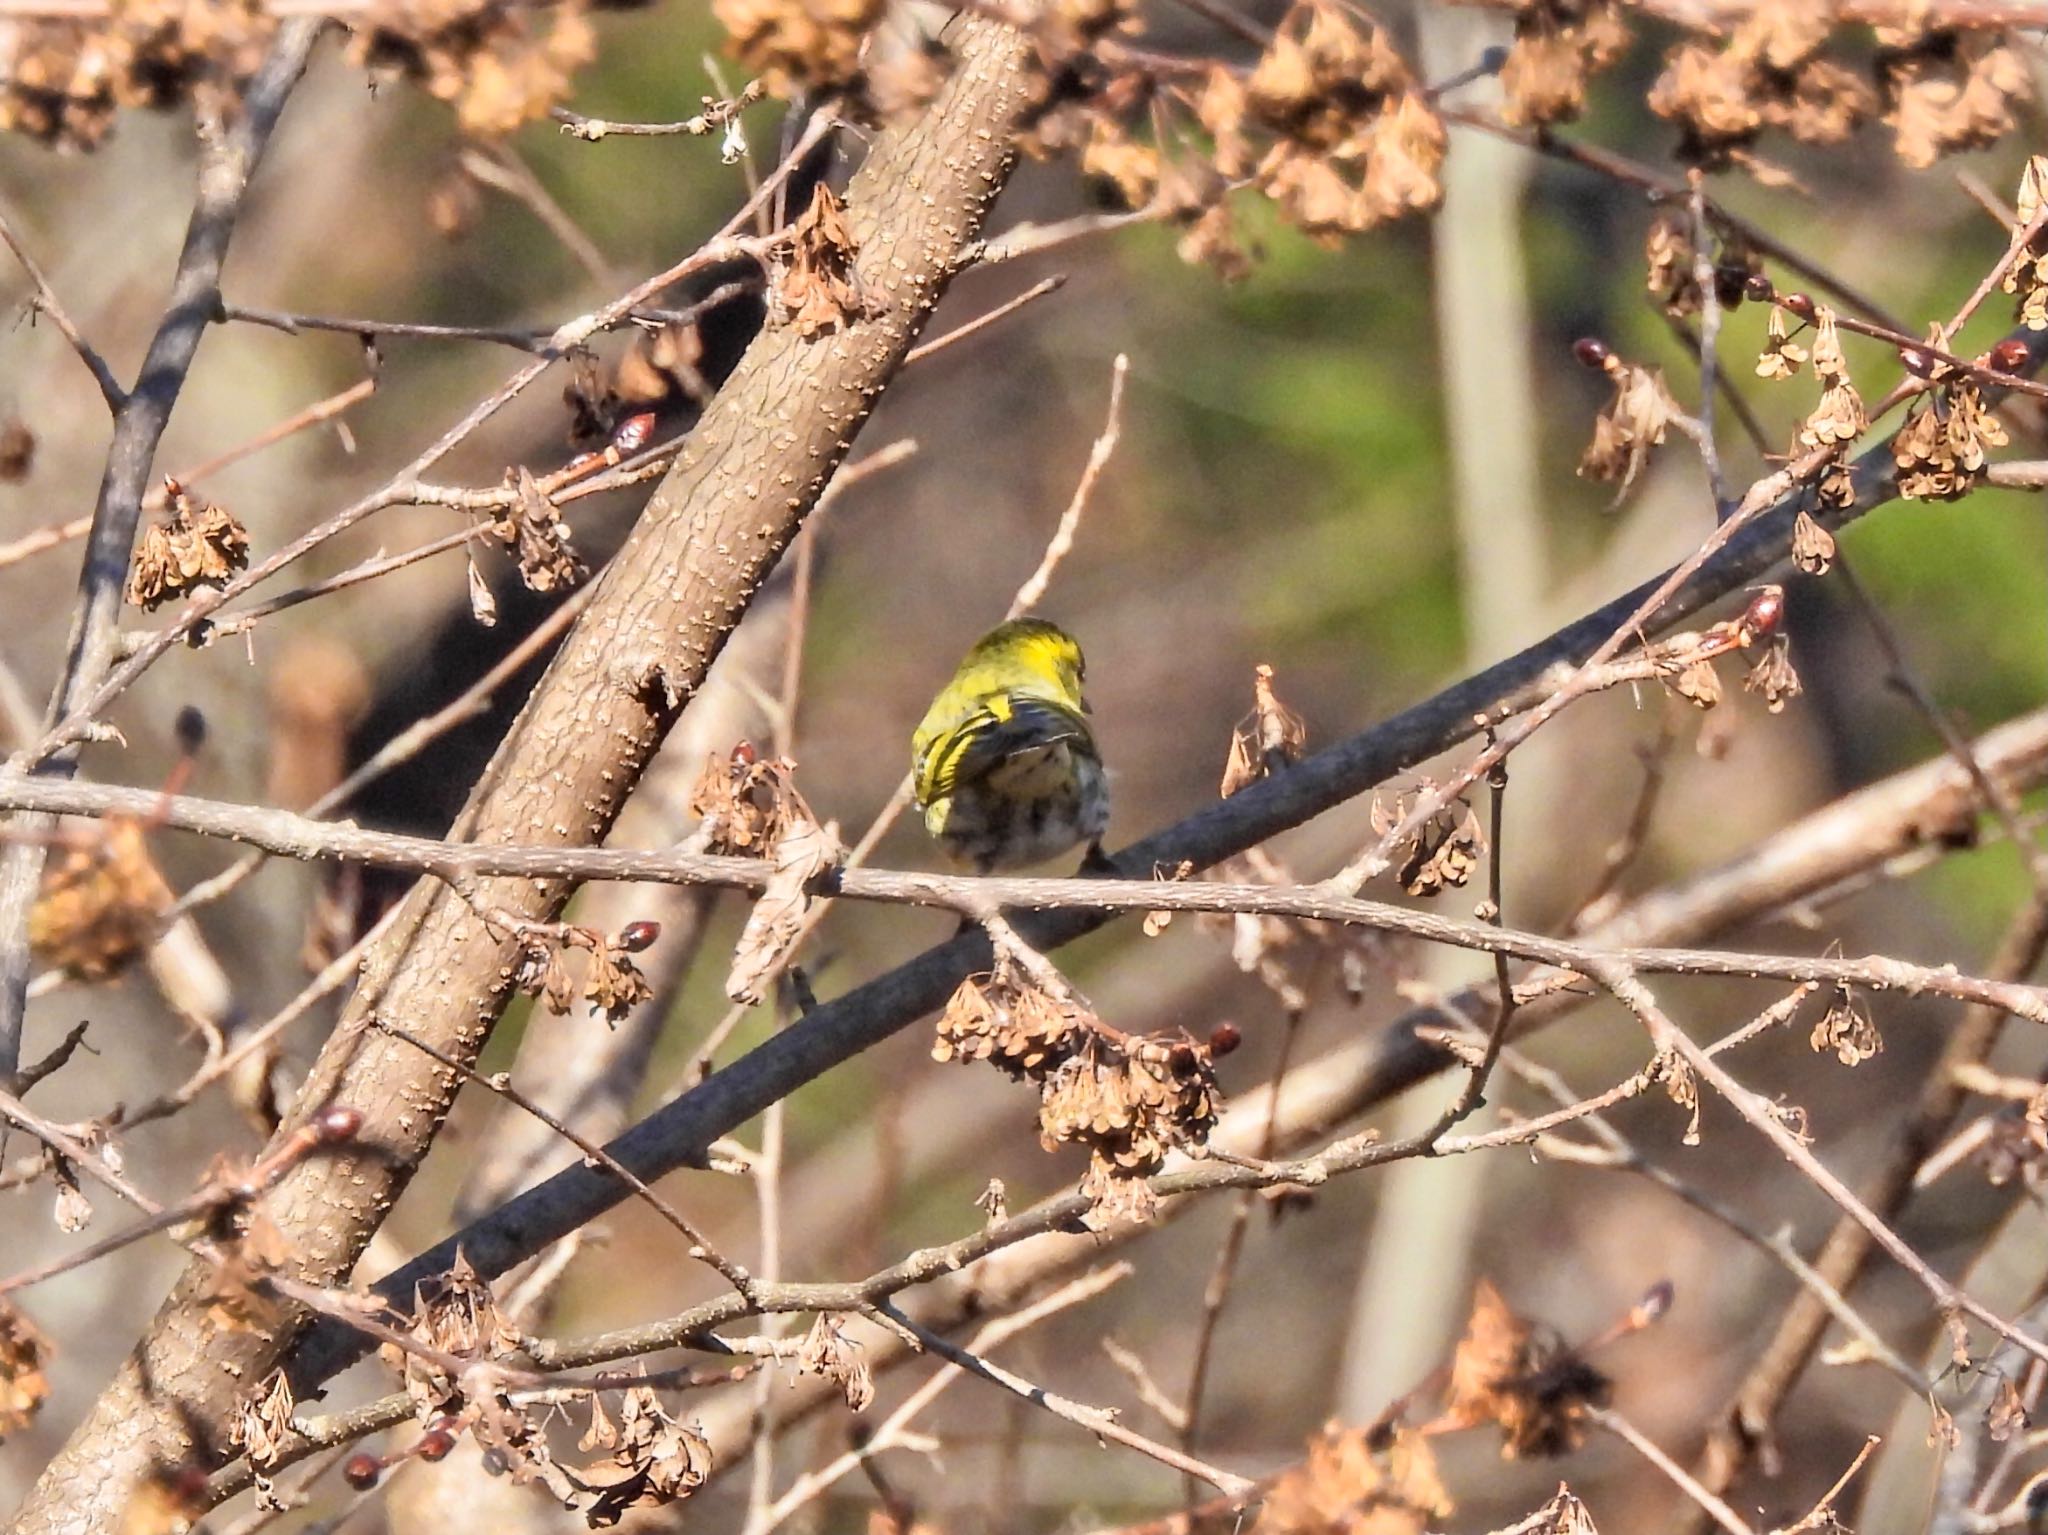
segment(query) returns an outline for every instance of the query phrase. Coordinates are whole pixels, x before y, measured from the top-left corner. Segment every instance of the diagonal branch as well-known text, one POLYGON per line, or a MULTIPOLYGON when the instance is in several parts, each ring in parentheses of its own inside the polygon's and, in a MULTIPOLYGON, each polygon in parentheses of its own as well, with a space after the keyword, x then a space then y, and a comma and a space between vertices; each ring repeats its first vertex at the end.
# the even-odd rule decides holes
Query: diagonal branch
MULTIPOLYGON (((960 67, 919 118, 878 134, 846 197, 866 312, 820 339, 781 326, 760 335, 701 420, 477 787, 454 834, 484 844, 536 838, 565 846, 595 843, 827 482, 920 329, 1008 172, 1012 128, 1025 103, 1024 41, 1000 26, 969 19, 955 28, 960 67)), ((516 947, 441 886, 417 888, 366 962, 365 981, 301 1090, 300 1114, 343 1103, 363 1113, 360 1141, 318 1169, 296 1168, 262 1202, 292 1252, 297 1278, 320 1286, 345 1278, 431 1143, 460 1080, 405 1043, 367 1025, 370 1011, 405 1020, 409 1033, 455 1060, 472 1063, 511 992, 516 947)), ((188 1271, 139 1348, 35 1488, 17 1525, 19 1535, 104 1531, 115 1526, 127 1491, 154 1461, 212 1464, 225 1457, 237 1383, 260 1379, 290 1352, 292 1332, 228 1333, 206 1315, 203 1272, 188 1271)), ((482 881, 483 901, 531 921, 551 920, 569 893, 565 881, 482 881)))

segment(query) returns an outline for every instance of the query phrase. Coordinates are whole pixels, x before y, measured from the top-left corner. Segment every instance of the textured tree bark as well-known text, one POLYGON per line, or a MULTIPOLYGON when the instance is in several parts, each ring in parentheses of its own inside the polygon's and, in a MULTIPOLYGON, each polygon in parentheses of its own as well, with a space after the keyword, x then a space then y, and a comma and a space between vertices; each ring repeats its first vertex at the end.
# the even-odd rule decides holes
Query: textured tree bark
MULTIPOLYGON (((933 307, 1010 169, 1012 129, 1027 100, 1023 40, 993 23, 962 17, 949 34, 959 65, 939 97, 914 122, 880 132, 847 197, 864 317, 814 341, 777 327, 758 337, 650 501, 613 568, 476 788, 453 836, 484 842, 597 843, 645 765, 832 474, 933 307)), ((373 1009, 455 1058, 473 1062, 508 997, 516 954, 447 889, 424 881, 366 968, 365 978, 302 1092, 297 1115, 344 1103, 366 1117, 358 1143, 305 1161, 262 1201, 285 1235, 297 1276, 322 1285, 342 1282, 430 1145, 460 1081, 406 1044, 365 1025, 373 1009)), ((196 1263, 181 1280, 136 1351, 34 1488, 14 1524, 20 1535, 79 1535, 115 1529, 132 1488, 155 1466, 219 1463, 232 1404, 285 1359, 300 1329, 298 1319, 273 1332, 233 1331, 209 1316, 203 1297, 210 1270, 196 1263)), ((531 919, 551 919, 569 894, 563 882, 481 881, 481 899, 531 919)))

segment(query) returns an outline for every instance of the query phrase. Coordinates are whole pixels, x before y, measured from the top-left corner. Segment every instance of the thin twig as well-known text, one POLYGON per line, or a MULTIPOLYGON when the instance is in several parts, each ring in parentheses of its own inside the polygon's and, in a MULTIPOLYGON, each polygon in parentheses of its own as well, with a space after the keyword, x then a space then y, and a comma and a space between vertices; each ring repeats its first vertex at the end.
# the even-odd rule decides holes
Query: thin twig
POLYGON ((1113 1412, 1069 1400, 971 1352, 919 1325, 884 1301, 878 1307, 918 1338, 924 1348, 1069 1422, 1184 1473, 1196 1476, 1233 1499, 1248 1499, 1257 1489, 1257 1483, 1206 1463, 1139 1434, 1117 1422, 1113 1412))
POLYGON ((541 1122, 594 1163, 617 1177, 689 1243, 688 1255, 714 1269, 743 1296, 748 1293, 754 1277, 720 1252, 716 1245, 667 1200, 597 1144, 588 1140, 515 1088, 503 1074, 483 1075, 389 1020, 375 1013, 369 1015, 372 1025, 408 1043, 452 1071, 498 1095, 541 1122))
POLYGON ((34 308, 49 317, 92 375, 106 406, 118 417, 128 398, 104 358, 90 343, 68 313, 45 274, 15 230, 4 209, 0 209, 0 240, 6 243, 30 279, 36 291, 32 303, 34 308))

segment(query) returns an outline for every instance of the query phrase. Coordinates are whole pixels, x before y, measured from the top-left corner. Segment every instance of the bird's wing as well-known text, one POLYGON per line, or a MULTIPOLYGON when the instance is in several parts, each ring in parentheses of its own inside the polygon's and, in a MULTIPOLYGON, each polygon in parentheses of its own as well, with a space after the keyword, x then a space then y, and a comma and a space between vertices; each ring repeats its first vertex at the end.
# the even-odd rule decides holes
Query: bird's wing
POLYGON ((1087 740, 1088 725, 1078 713, 1052 700, 998 695, 953 728, 935 737, 918 764, 917 785, 919 804, 927 805, 987 776, 1003 762, 1021 752, 1065 740, 1087 740))

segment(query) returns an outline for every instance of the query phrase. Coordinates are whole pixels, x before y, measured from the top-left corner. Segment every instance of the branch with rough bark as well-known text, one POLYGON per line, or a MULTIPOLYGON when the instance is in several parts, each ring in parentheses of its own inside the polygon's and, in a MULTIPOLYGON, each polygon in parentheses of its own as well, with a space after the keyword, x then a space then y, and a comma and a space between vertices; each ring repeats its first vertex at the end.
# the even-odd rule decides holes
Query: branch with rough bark
MULTIPOLYGON (((1011 126, 1024 103, 1021 39, 994 24, 966 21, 956 30, 960 67, 930 107, 910 124, 878 134, 846 197, 867 313, 820 339, 777 327, 760 336, 700 422, 471 798, 454 834, 481 843, 536 839, 572 846, 596 842, 846 451, 937 300, 1008 170, 1011 126)), ((346 1103, 365 1116, 358 1153, 287 1177, 263 1202, 291 1246, 295 1278, 328 1285, 345 1277, 432 1141, 460 1079, 407 1045, 364 1026, 372 1009, 407 1018, 415 1035, 457 1060, 472 1063, 510 993, 511 949, 460 898, 437 886, 416 891, 366 963, 366 978, 301 1093, 299 1115, 346 1103)), ((40 1480, 17 1525, 22 1535, 112 1529, 129 1490, 153 1463, 216 1462, 227 1453, 227 1418, 241 1382, 259 1378, 290 1351, 291 1332, 229 1332, 208 1318, 200 1297, 207 1275, 194 1269, 172 1295, 133 1357, 40 1480)), ((537 921, 552 917, 569 893, 563 881, 488 881, 492 903, 537 921)))

